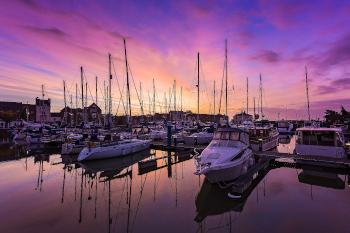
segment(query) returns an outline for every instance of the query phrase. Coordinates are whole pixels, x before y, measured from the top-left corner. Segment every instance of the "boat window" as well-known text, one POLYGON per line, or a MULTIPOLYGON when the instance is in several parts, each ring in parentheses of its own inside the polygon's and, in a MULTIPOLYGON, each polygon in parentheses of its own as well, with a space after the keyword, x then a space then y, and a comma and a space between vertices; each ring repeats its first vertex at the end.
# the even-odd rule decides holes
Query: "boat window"
POLYGON ((231 132, 230 136, 230 140, 236 141, 239 140, 239 132, 231 132))
POLYGON ((221 137, 221 132, 215 132, 214 137, 215 140, 219 140, 221 137))
POLYGON ((304 131, 303 134, 302 141, 303 139, 303 144, 308 145, 313 145, 330 146, 334 146, 334 132, 325 132, 327 131, 320 132, 308 131, 304 131))
POLYGON ((230 132, 222 132, 221 137, 222 140, 229 140, 230 134, 230 132))

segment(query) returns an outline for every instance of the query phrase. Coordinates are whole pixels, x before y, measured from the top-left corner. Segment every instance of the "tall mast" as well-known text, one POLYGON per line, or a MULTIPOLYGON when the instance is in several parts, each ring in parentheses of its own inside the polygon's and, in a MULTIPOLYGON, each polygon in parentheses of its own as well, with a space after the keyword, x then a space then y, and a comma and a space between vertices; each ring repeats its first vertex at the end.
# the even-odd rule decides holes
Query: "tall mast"
POLYGON ((142 115, 145 115, 144 112, 143 100, 142 89, 141 82, 139 83, 140 93, 140 97, 141 107, 141 111, 142 115))
POLYGON ((310 121, 311 121, 310 110, 309 98, 309 94, 308 79, 308 75, 307 68, 305 65, 305 75, 306 87, 307 103, 308 119, 310 121))
POLYGON ((174 97, 174 109, 175 113, 177 109, 176 106, 176 80, 174 80, 174 87, 173 85, 174 91, 173 89, 174 97))
POLYGON ((228 86, 228 68, 227 51, 227 40, 225 40, 225 114, 228 118, 227 105, 228 107, 228 88, 227 90, 228 86))
POLYGON ((260 72, 260 82, 259 86, 260 98, 260 112, 261 116, 260 114, 261 119, 263 119, 263 109, 262 104, 263 106, 262 94, 262 90, 263 92, 262 87, 262 77, 260 72))
POLYGON ((256 110, 255 103, 255 96, 253 99, 254 103, 253 101, 254 107, 254 112, 253 121, 255 121, 256 110))
POLYGON ((182 103, 183 105, 182 98, 182 88, 183 90, 182 85, 180 89, 180 94, 181 98, 180 99, 181 104, 180 107, 181 113, 183 111, 183 107, 182 103))
POLYGON ((249 94, 248 89, 249 91, 248 80, 248 76, 246 79, 246 112, 248 115, 249 103, 249 94))
MULTIPOLYGON (((127 93, 129 109, 129 118, 130 116, 129 120, 131 117, 131 105, 130 88, 129 81, 128 64, 127 57, 126 42, 124 38, 123 40, 124 44, 124 48, 125 62, 126 68, 127 84, 127 93)), ((130 123, 130 122, 131 121, 127 122, 130 123)))
POLYGON ((76 105, 75 108, 75 127, 77 124, 77 117, 78 113, 77 115, 78 103, 78 84, 76 83, 75 87, 76 87, 75 104, 76 105))
POLYGON ((216 106, 216 84, 214 79, 214 84, 213 97, 214 101, 213 99, 213 110, 214 122, 215 120, 216 106))
POLYGON ((153 77, 152 81, 153 85, 153 95, 152 106, 153 110, 152 111, 154 116, 155 114, 155 81, 153 77))
POLYGON ((87 97, 88 93, 87 92, 88 88, 88 84, 86 81, 85 86, 85 105, 87 108, 88 103, 87 105, 87 97))
POLYGON ((64 96, 64 109, 65 107, 64 114, 64 123, 68 122, 67 121, 67 112, 66 97, 66 89, 65 80, 63 80, 63 84, 64 96))
POLYGON ((98 105, 98 90, 97 92, 98 86, 98 78, 96 75, 95 82, 96 80, 95 85, 95 104, 98 105))
POLYGON ((197 56, 197 125, 199 121, 199 97, 200 99, 199 93, 200 89, 199 82, 200 72, 199 74, 200 66, 200 55, 198 51, 197 56))
POLYGON ((111 125, 111 116, 112 106, 111 89, 112 72, 111 71, 111 55, 110 52, 108 56, 109 58, 109 77, 108 94, 108 100, 107 98, 108 102, 108 126, 110 129, 111 125))
POLYGON ((82 104, 83 122, 85 122, 85 117, 84 102, 84 81, 83 72, 83 68, 81 65, 80 69, 81 67, 81 96, 82 104))

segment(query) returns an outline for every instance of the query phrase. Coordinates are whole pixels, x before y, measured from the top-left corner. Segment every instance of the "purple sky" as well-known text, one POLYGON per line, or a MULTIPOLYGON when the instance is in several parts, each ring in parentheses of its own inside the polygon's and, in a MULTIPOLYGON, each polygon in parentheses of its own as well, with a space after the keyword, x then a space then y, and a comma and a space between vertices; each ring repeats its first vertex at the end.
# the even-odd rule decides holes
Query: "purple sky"
MULTIPOLYGON (((117 77, 121 90, 125 80, 125 71, 122 38, 127 38, 128 58, 134 81, 138 89, 141 81, 146 112, 149 108, 148 90, 152 96, 152 78, 154 78, 157 92, 157 105, 163 105, 166 94, 176 78, 177 86, 177 104, 180 100, 180 86, 183 86, 183 105, 185 109, 196 110, 196 54, 198 50, 201 55, 201 112, 213 112, 213 81, 216 80, 218 94, 220 89, 224 59, 224 39, 228 40, 229 113, 233 114, 246 107, 245 77, 249 78, 249 100, 250 112, 253 105, 253 97, 258 98, 259 73, 262 74, 264 91, 263 104, 268 117, 274 120, 280 111, 280 117, 297 118, 306 118, 306 102, 304 76, 305 64, 309 69, 311 110, 313 118, 321 117, 325 108, 339 109, 340 105, 350 108, 350 22, 350 1, 252 1, 142 1, 62 1, 6 0, 1 2, 0 15, 0 100, 33 102, 34 97, 40 96, 41 83, 45 85, 47 96, 52 98, 54 111, 63 107, 63 93, 62 80, 66 80, 68 87, 68 95, 72 94, 75 104, 75 83, 80 81, 80 65, 84 67, 89 85, 89 104, 94 96, 94 77, 99 76, 99 104, 103 106, 103 80, 107 80, 108 72, 108 51, 112 54, 117 77)), ((113 77, 113 111, 121 115, 120 95, 115 77, 113 77)), ((140 108, 134 86, 132 92, 133 113, 140 113, 140 108)), ((164 109, 157 106, 157 111, 164 109)))

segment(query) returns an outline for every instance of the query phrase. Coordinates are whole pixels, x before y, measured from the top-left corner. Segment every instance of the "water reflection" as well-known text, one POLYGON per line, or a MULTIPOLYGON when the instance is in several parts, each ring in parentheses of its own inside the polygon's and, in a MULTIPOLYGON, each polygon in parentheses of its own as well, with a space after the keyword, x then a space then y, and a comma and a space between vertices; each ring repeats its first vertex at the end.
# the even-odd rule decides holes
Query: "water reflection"
MULTIPOLYGON (((0 200, 1 232, 106 232, 278 232, 284 231, 287 225, 291 231, 306 232, 310 230, 321 232, 340 232, 349 224, 344 217, 350 208, 349 189, 346 185, 347 175, 345 171, 309 169, 309 167, 283 168, 277 167, 264 173, 259 174, 252 180, 247 181, 250 185, 240 199, 232 199, 227 196, 230 189, 211 184, 202 177, 193 175, 194 165, 189 152, 172 152, 152 151, 122 158, 91 162, 75 163, 76 158, 43 151, 34 153, 20 147, 13 147, 0 165, 0 200), (323 223, 318 223, 321 217, 323 223)), ((292 149, 293 137, 290 143, 285 145, 292 149)), ((4 149, 1 153, 7 153, 4 149)))

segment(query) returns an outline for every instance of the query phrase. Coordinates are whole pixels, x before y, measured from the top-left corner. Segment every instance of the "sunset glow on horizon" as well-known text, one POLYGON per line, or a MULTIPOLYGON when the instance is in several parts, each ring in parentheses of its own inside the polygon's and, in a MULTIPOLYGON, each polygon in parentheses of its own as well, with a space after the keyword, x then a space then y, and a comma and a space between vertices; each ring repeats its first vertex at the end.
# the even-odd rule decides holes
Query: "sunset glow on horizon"
POLYGON ((246 109, 246 78, 249 78, 249 110, 252 114, 254 96, 258 103, 259 73, 263 76, 263 105, 268 118, 276 119, 279 112, 281 118, 306 118, 305 67, 307 65, 310 82, 310 97, 312 118, 322 117, 325 109, 339 110, 340 106, 350 109, 350 17, 350 1, 320 1, 316 3, 311 1, 158 1, 55 1, 15 0, 13 1, 2 1, 0 9, 0 100, 5 101, 17 101, 33 103, 35 96, 41 96, 41 84, 45 85, 46 96, 52 99, 52 109, 58 112, 63 106, 63 79, 67 82, 67 96, 72 95, 73 104, 75 108, 75 84, 80 85, 80 66, 83 66, 89 87, 87 103, 91 104, 95 98, 95 76, 99 79, 99 104, 103 109, 103 81, 108 81, 108 53, 112 54, 115 73, 113 71, 113 113, 123 114, 117 80, 122 90, 125 83, 125 71, 123 38, 126 38, 128 60, 133 80, 131 89, 133 114, 140 114, 140 107, 135 87, 139 90, 141 82, 145 112, 148 113, 153 91, 152 78, 156 82, 156 112, 163 112, 165 96, 169 102, 169 91, 176 79, 177 106, 180 107, 180 87, 183 86, 183 109, 196 112, 197 107, 196 80, 196 55, 200 53, 200 70, 201 88, 200 109, 201 113, 213 113, 213 82, 216 81, 216 114, 218 109, 224 65, 225 38, 228 42, 228 80, 229 98, 228 105, 229 116, 246 109))

